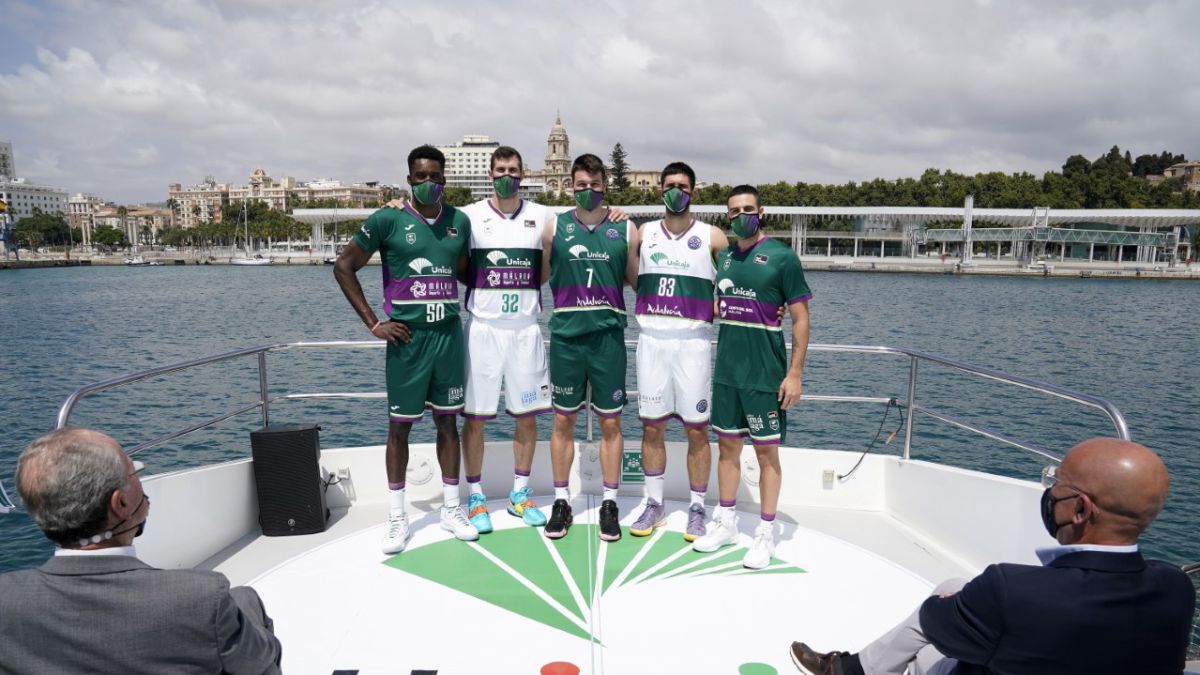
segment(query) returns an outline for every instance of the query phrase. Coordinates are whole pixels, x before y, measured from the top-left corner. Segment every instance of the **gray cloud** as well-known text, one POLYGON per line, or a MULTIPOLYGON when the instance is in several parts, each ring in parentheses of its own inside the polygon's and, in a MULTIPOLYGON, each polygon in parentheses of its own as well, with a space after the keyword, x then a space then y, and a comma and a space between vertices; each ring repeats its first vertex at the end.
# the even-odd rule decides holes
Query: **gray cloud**
POLYGON ((207 175, 239 183, 260 165, 274 175, 401 182, 406 150, 422 142, 447 143, 469 133, 488 133, 521 150, 538 167, 556 108, 561 109, 575 152, 607 153, 620 140, 635 166, 654 168, 677 158, 693 163, 704 180, 836 182, 919 175, 925 168, 1040 172, 1057 168, 1068 154, 1098 155, 1115 143, 1137 154, 1165 150, 1200 155, 1194 119, 1200 118, 1200 84, 1186 51, 1200 18, 1200 4, 1185 0, 1129 3, 942 2, 546 3, 307 3, 174 1, 158 3, 14 2, 0 40, 0 138, 13 141, 20 171, 29 177, 123 201, 163 200, 168 182, 193 183, 207 175))

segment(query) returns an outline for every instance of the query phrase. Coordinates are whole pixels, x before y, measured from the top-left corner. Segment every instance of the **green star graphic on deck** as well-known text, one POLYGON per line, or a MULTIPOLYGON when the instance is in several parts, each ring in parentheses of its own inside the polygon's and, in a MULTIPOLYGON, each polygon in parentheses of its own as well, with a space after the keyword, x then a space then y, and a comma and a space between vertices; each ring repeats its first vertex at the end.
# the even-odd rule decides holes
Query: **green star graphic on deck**
POLYGON ((595 524, 572 526, 570 536, 555 541, 545 538, 540 529, 519 527, 498 530, 471 543, 450 539, 419 547, 388 558, 385 564, 586 640, 593 640, 590 619, 592 604, 598 598, 620 587, 646 583, 669 583, 672 579, 697 576, 805 573, 804 569, 774 557, 764 570, 746 570, 740 565, 745 548, 731 545, 712 553, 696 553, 678 532, 660 529, 647 538, 627 536, 618 541, 604 544, 598 540, 595 524))

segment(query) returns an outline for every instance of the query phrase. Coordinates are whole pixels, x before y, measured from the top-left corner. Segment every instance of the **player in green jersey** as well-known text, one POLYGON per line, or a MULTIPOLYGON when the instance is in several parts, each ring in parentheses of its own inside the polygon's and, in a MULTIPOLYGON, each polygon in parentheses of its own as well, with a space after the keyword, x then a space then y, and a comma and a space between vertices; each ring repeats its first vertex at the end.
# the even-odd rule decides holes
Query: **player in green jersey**
POLYGON ((405 498, 405 480, 409 454, 408 437, 413 422, 422 418, 425 407, 432 408, 437 434, 437 453, 442 472, 444 498, 440 525, 461 540, 476 540, 479 534, 460 507, 459 478, 461 449, 454 416, 464 409, 464 355, 457 284, 467 268, 471 222, 463 212, 442 203, 445 157, 438 149, 427 145, 414 149, 408 156, 408 181, 414 200, 403 209, 381 209, 372 214, 340 255, 334 269, 335 278, 354 309, 374 337, 387 340, 386 375, 390 422, 386 450, 386 469, 389 485, 390 512, 381 548, 387 554, 402 552, 409 535, 405 498), (385 318, 379 320, 364 296, 357 274, 377 250, 382 257, 385 318))
POLYGON ((791 248, 765 235, 759 226, 763 215, 756 188, 745 185, 733 188, 727 201, 728 215, 737 241, 718 257, 716 284, 720 326, 713 378, 713 406, 711 424, 719 439, 718 481, 720 501, 705 535, 696 540, 693 546, 696 551, 711 552, 734 541, 738 533, 735 506, 744 436, 749 436, 757 455, 760 471, 760 523, 742 565, 756 570, 767 566, 774 551, 774 519, 781 483, 778 449, 786 433, 785 411, 801 398, 804 362, 809 336, 808 301, 811 295, 798 256, 791 248), (792 321, 792 356, 789 364, 783 337, 780 308, 786 305, 792 321))
POLYGON ((578 410, 589 404, 601 420, 600 460, 605 488, 599 514, 600 539, 613 542, 621 536, 616 498, 624 443, 619 420, 626 400, 625 387, 626 356, 624 337, 626 318, 623 285, 637 282, 637 230, 631 220, 612 221, 610 210, 602 204, 608 176, 600 158, 587 153, 575 159, 571 171, 576 208, 563 214, 543 233, 543 278, 550 281, 555 307, 551 321, 550 374, 555 415, 550 450, 556 498, 544 532, 548 538, 564 537, 573 520, 567 483, 574 456, 574 429, 578 410), (583 400, 590 385, 590 401, 583 400))

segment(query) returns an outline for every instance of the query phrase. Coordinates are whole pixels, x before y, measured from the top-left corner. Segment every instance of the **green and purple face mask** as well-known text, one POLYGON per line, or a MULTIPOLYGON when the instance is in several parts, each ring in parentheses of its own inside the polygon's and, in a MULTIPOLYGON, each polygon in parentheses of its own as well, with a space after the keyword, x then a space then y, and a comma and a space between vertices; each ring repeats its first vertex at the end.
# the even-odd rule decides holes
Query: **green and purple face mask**
POLYGON ((755 235, 760 230, 760 220, 758 214, 754 213, 740 213, 731 220, 731 227, 736 236, 741 239, 745 239, 755 235))
POLYGON ((494 177, 493 181, 494 189, 497 196, 503 199, 511 197, 517 193, 519 188, 521 179, 519 177, 508 175, 494 177))
POLYGON ((441 201, 444 189, 444 185, 440 183, 436 183, 430 180, 411 185, 412 194, 416 202, 422 205, 430 205, 435 204, 441 201))
POLYGON ((678 214, 686 211, 690 203, 691 194, 677 187, 673 187, 663 192, 663 202, 668 211, 678 214))
POLYGON ((602 191, 597 191, 589 189, 577 190, 574 193, 575 201, 580 208, 586 211, 590 211, 599 207, 603 200, 605 193, 602 191))

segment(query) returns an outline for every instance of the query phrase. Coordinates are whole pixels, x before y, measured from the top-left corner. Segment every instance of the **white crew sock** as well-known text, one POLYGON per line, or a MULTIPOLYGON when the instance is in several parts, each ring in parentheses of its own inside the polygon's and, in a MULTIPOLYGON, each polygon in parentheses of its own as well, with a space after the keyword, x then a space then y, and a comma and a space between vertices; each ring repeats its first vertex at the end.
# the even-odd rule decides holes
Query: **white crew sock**
POLYGON ((475 482, 468 481, 469 494, 474 495, 483 495, 483 493, 480 480, 473 481, 475 482))
POLYGON ((457 508, 460 504, 460 495, 459 486, 456 482, 452 484, 443 481, 443 506, 448 509, 453 508, 457 508))
POLYGON ((610 484, 605 484, 603 490, 603 500, 616 500, 619 486, 610 486, 610 484))
POLYGON ((390 513, 398 515, 406 512, 406 494, 405 488, 398 489, 388 489, 390 508, 390 513))
POLYGON ((513 488, 514 492, 526 487, 528 487, 529 481, 529 474, 522 475, 521 473, 514 473, 513 488))
POLYGON ((561 499, 565 500, 570 501, 569 490, 568 485, 564 485, 560 486, 556 485, 554 489, 555 489, 555 499, 561 499))
POLYGON ((645 488, 647 497, 655 502, 659 504, 663 504, 664 482, 664 475, 660 473, 657 475, 645 475, 645 488))
POLYGON ((698 491, 693 488, 690 492, 690 505, 698 505, 703 509, 706 496, 706 491, 698 491))
POLYGON ((718 518, 724 522, 732 522, 735 517, 735 507, 718 506, 714 514, 714 518, 718 518))

